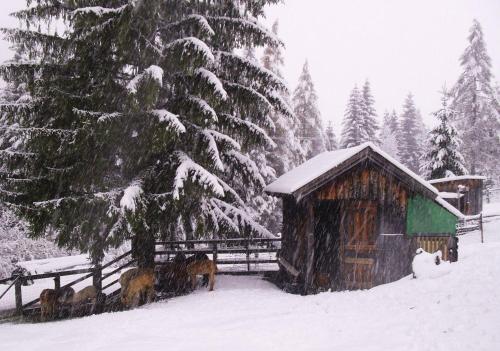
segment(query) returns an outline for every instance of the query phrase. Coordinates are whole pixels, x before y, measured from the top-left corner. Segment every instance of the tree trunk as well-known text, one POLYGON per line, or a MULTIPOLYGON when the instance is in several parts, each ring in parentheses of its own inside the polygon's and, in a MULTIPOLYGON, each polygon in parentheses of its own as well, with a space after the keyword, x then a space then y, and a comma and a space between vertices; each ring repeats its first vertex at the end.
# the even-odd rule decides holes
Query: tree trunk
POLYGON ((155 248, 155 239, 154 235, 150 232, 146 232, 143 234, 137 235, 132 238, 132 257, 137 260, 137 264, 139 268, 154 268, 155 248))

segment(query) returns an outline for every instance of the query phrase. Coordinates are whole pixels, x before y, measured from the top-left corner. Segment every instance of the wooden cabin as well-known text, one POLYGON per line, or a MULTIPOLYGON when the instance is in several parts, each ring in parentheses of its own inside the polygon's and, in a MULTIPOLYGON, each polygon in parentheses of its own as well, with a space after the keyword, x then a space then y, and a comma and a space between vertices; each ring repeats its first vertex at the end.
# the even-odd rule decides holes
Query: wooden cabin
POLYGON ((399 279, 411 273, 411 263, 416 250, 420 246, 431 252, 441 249, 446 260, 456 258, 456 241, 454 240, 457 218, 463 216, 458 211, 440 198, 434 187, 371 143, 366 143, 359 146, 320 154, 280 177, 265 189, 266 193, 283 198, 283 208, 282 247, 279 253, 280 279, 281 286, 291 292, 306 294, 329 289, 338 290, 368 288, 399 279))
POLYGON ((483 194, 483 184, 487 177, 474 175, 465 175, 431 180, 428 182, 440 191, 440 196, 465 215, 476 215, 482 212, 483 194))

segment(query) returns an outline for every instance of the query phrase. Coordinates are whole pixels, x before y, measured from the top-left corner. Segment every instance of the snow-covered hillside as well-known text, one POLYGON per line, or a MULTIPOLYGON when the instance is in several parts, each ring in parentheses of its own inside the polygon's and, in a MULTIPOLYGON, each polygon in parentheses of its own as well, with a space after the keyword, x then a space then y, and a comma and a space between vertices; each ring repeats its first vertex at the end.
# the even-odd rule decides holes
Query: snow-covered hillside
POLYGON ((461 236, 459 246, 459 262, 452 264, 449 271, 434 278, 413 279, 406 277, 396 282, 364 291, 328 293, 305 297, 287 294, 257 277, 219 276, 214 293, 201 289, 190 295, 151 305, 131 311, 99 315, 78 319, 40 324, 0 324, 1 350, 121 350, 237 350, 384 350, 490 350, 500 350, 500 220, 485 223, 485 243, 481 245, 478 231, 461 236))

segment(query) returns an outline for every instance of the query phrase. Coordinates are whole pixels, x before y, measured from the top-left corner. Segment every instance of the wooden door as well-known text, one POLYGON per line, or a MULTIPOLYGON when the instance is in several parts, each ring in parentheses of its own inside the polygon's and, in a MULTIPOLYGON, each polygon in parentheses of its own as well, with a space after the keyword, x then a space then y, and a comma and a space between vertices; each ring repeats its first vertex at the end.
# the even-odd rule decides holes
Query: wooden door
POLYGON ((373 274, 374 262, 375 244, 377 233, 377 204, 373 201, 355 201, 344 206, 342 220, 342 245, 343 249, 342 256, 342 272, 345 289, 361 289, 372 288, 374 279, 373 274))

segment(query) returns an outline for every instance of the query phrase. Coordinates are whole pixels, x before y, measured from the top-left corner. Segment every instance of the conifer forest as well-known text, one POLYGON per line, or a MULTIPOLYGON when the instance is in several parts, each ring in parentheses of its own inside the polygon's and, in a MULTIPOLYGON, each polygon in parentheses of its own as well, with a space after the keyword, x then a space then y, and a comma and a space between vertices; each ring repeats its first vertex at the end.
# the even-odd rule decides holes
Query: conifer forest
POLYGON ((500 4, 493 0, 397 2, 378 0, 65 0, 11 0, 0 5, 0 347, 4 350, 165 350, 403 350, 500 350, 500 300, 500 21, 500 4))

